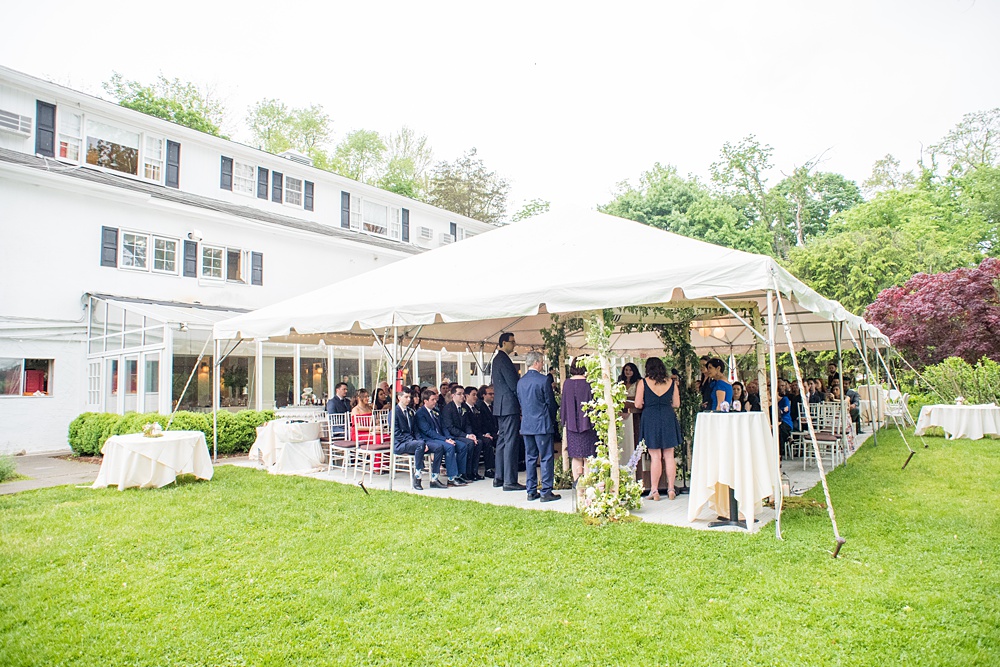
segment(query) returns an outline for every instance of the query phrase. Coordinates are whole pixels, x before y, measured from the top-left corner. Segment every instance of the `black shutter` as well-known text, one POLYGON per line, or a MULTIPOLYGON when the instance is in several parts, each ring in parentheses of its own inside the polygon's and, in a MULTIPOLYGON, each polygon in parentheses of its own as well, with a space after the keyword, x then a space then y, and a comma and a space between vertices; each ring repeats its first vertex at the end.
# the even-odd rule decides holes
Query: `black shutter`
POLYGON ((342 191, 342 209, 341 224, 342 228, 349 229, 350 227, 350 193, 342 191))
POLYGON ((251 285, 262 286, 263 284, 262 272, 263 270, 262 266, 263 262, 262 253, 252 252, 251 255, 251 285))
POLYGON ((35 153, 49 157, 55 157, 55 132, 56 110, 55 105, 36 100, 36 136, 35 153))
POLYGON ((232 190, 233 182, 233 159, 228 157, 222 156, 221 159, 221 168, 220 185, 221 189, 232 190))
POLYGON ((404 242, 409 242, 410 223, 409 222, 409 209, 403 208, 401 212, 402 213, 401 232, 401 240, 404 242))
POLYGON ((101 266, 106 267, 117 267, 118 241, 118 228, 102 227, 102 237, 101 266))
POLYGON ((310 211, 314 211, 314 183, 305 180, 304 185, 304 209, 310 211))
POLYGON ((183 273, 183 277, 197 277, 197 262, 198 242, 190 240, 184 240, 183 273))
POLYGON ((457 224, 453 222, 449 222, 450 228, 450 232, 453 241, 457 241, 457 224))
POLYGON ((266 200, 268 199, 268 187, 269 183, 268 179, 269 175, 269 170, 262 167, 258 167, 257 182, 257 197, 266 200))
POLYGON ((179 172, 180 144, 167 139, 166 174, 166 179, 165 183, 167 187, 179 188, 179 172))
POLYGON ((283 202, 283 174, 278 172, 272 172, 272 201, 279 203, 283 202))

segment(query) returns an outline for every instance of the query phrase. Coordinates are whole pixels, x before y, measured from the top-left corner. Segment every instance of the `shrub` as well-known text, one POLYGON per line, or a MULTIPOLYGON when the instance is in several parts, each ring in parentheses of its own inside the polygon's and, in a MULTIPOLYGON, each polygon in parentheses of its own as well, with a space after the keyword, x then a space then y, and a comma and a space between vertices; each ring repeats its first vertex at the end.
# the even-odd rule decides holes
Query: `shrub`
POLYGON ((943 402, 952 404, 958 396, 963 396, 968 404, 978 404, 1000 402, 1000 364, 985 357, 974 366, 957 357, 951 357, 942 362, 924 369, 923 376, 936 390, 943 402))
POLYGON ((156 412, 148 413, 144 413, 128 412, 119 419, 113 430, 113 435, 121 435, 142 432, 144 426, 149 423, 158 422, 165 427, 168 419, 169 418, 156 412))
POLYGON ((0 482, 7 481, 15 476, 15 462, 13 457, 8 455, 0 455, 0 482))
POLYGON ((78 455, 86 455, 95 456, 99 455, 105 441, 113 434, 113 430, 122 416, 109 413, 93 413, 90 418, 86 419, 81 429, 79 440, 79 450, 73 450, 78 455))
POLYGON ((90 412, 86 412, 81 414, 71 422, 68 428, 68 443, 74 453, 79 454, 82 444, 84 426, 88 420, 98 413, 90 412))
MULTIPOLYGON (((169 430, 174 431, 180 430, 201 431, 205 434, 209 447, 211 447, 212 435, 212 422, 210 414, 200 413, 185 411, 178 411, 173 417, 169 430)), ((161 424, 166 428, 169 417, 161 424)))

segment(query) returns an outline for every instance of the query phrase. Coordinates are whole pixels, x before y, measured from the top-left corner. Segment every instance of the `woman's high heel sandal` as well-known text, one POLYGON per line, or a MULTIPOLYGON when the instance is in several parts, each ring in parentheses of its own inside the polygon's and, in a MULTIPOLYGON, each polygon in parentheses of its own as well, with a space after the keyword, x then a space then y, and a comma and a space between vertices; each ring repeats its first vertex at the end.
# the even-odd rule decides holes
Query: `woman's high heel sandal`
POLYGON ((654 501, 658 501, 660 500, 660 496, 659 491, 655 489, 650 492, 649 497, 654 501))
POLYGON ((675 490, 672 488, 668 490, 668 498, 669 500, 673 500, 676 498, 676 494, 675 490))

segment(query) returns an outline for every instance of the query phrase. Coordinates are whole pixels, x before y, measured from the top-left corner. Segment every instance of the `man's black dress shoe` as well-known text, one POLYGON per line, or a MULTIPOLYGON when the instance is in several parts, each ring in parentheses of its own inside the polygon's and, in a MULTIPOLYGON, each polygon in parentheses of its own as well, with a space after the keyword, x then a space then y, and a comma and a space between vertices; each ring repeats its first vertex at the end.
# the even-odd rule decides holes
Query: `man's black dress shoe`
POLYGON ((493 486, 494 488, 498 488, 503 486, 503 484, 502 480, 498 480, 494 479, 493 482, 493 486))
POLYGON ((487 469, 485 472, 486 477, 489 478, 494 478, 495 476, 495 470, 491 469, 487 469))
POLYGON ((431 480, 430 488, 435 489, 447 489, 449 485, 442 483, 439 479, 431 480))
POLYGON ((449 479, 447 483, 449 487, 460 487, 464 486, 468 483, 464 481, 459 477, 453 479, 449 479))
POLYGON ((538 499, 542 496, 537 492, 531 492, 533 493, 528 493, 527 498, 528 501, 533 501, 538 499))
POLYGON ((541 496, 541 502, 549 502, 558 500, 562 497, 554 492, 550 492, 541 496))
POLYGON ((423 490, 421 479, 416 477, 413 477, 413 488, 416 490, 423 490))
POLYGON ((455 478, 455 482, 456 481, 462 484, 467 484, 471 483, 471 480, 467 479, 464 475, 460 475, 455 478))
POLYGON ((526 486, 518 483, 511 485, 503 485, 503 491, 521 491, 526 490, 526 486))

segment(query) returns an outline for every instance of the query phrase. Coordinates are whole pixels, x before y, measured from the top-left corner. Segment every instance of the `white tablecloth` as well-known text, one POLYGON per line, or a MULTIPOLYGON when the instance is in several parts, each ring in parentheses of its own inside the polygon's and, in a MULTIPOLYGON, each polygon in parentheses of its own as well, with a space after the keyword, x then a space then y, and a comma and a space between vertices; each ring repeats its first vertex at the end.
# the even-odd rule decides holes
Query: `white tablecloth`
POLYGON ((110 437, 102 448, 103 459, 97 479, 92 486, 96 489, 116 484, 120 490, 130 487, 157 488, 174 482, 179 474, 193 473, 199 478, 208 480, 212 478, 214 471, 204 435, 201 431, 166 431, 160 438, 147 438, 140 434, 119 435, 110 437))
POLYGON ((276 415, 282 419, 302 419, 308 421, 321 421, 325 419, 326 412, 324 406, 287 406, 276 409, 276 415))
POLYGON ((748 529, 752 531, 755 512, 761 500, 773 494, 774 443, 767 416, 764 412, 744 413, 698 413, 694 438, 688 520, 694 522, 707 503, 715 514, 729 516, 728 492, 724 497, 717 497, 721 491, 717 485, 721 484, 733 488, 742 515, 746 518, 748 529))
POLYGON ((874 385, 863 385, 858 387, 856 391, 859 395, 859 406, 860 418, 862 425, 867 425, 871 423, 873 419, 876 424, 880 424, 885 421, 887 392, 885 389, 874 385))
POLYGON ((965 438, 976 440, 983 438, 985 434, 1000 435, 1000 408, 993 404, 987 405, 925 405, 921 409, 917 423, 915 435, 923 435, 928 428, 938 426, 943 428, 948 439, 965 438))
POLYGON ((271 472, 277 474, 292 474, 312 470, 323 465, 320 438, 321 422, 299 422, 287 423, 281 420, 274 420, 257 428, 257 438, 249 453, 249 457, 254 460, 261 459, 271 472))

